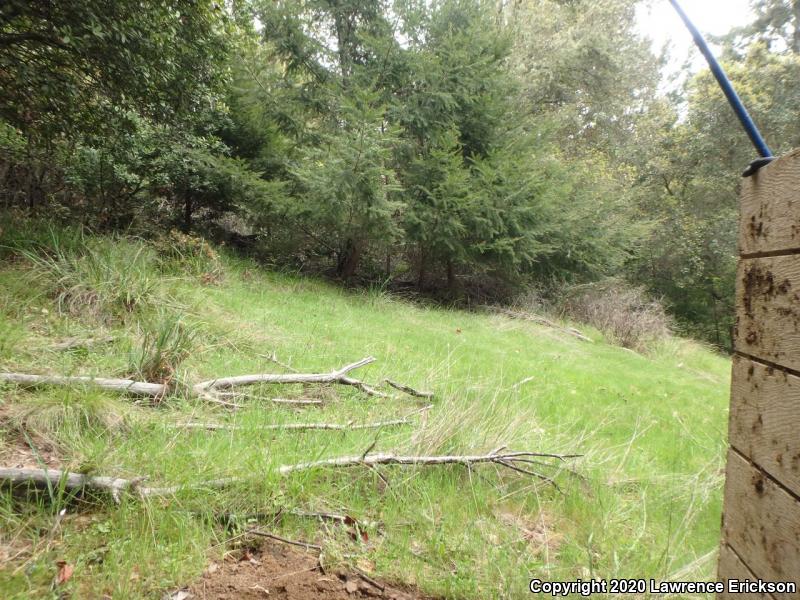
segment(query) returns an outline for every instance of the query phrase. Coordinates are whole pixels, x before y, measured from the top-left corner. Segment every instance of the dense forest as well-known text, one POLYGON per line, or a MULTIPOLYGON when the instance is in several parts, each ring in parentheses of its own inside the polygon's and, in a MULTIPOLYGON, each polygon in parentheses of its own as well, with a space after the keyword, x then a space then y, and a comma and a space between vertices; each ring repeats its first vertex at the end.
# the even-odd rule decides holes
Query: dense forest
MULTIPOLYGON (((347 283, 405 289, 459 303, 507 301, 528 293, 552 303, 580 284, 640 287, 665 304, 680 331, 729 347, 734 281, 738 176, 755 154, 710 74, 704 71, 659 94, 663 60, 636 31, 636 0, 171 0, 156 2, 77 0, 6 0, 0 8, 0 205, 11 219, 46 218, 79 223, 96 232, 117 231, 148 237, 190 234, 220 241, 273 267, 323 273, 347 283)), ((755 22, 716 41, 726 69, 776 153, 800 144, 800 1, 754 0, 755 22)))

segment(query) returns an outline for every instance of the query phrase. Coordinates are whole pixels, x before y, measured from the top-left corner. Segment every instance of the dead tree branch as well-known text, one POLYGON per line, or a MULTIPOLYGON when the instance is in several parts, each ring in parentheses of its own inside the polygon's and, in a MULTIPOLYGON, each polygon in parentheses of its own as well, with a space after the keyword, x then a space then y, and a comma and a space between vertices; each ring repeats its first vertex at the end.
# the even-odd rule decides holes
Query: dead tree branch
POLYGON ((387 378, 383 380, 386 384, 396 389, 412 396, 424 398, 428 398, 429 399, 433 397, 433 392, 427 391, 419 391, 409 386, 397 383, 387 378))
POLYGON ((82 376, 63 376, 37 375, 18 373, 0 373, 0 381, 8 381, 22 386, 35 387, 45 385, 67 386, 82 385, 90 385, 117 392, 143 396, 158 397, 166 395, 169 391, 169 387, 165 384, 133 381, 129 379, 119 379, 82 376))
POLYGON ((0 468, 0 481, 4 484, 15 488, 28 486, 40 489, 63 489, 73 492, 82 492, 87 489, 110 493, 115 502, 119 502, 122 493, 133 491, 143 479, 130 480, 126 479, 102 476, 96 476, 67 472, 55 469, 9 468, 0 468))
MULTIPOLYGON (((77 493, 92 490, 108 493, 119 503, 122 493, 128 493, 141 498, 167 496, 186 490, 204 488, 219 489, 249 481, 247 477, 231 477, 202 481, 197 483, 160 487, 146 487, 141 485, 145 477, 129 479, 73 473, 54 469, 0 468, 0 484, 15 487, 33 487, 41 489, 64 489, 77 493)), ((551 478, 518 465, 530 464, 532 458, 548 458, 564 460, 581 456, 526 452, 512 452, 497 450, 489 454, 475 455, 406 456, 389 453, 369 455, 346 456, 280 466, 275 470, 282 475, 326 467, 345 467, 386 465, 425 466, 460 464, 468 467, 481 463, 491 463, 509 468, 517 472, 533 476, 552 484, 551 478)))
MULTIPOLYGON (((377 390, 363 382, 348 376, 349 372, 374 362, 374 357, 368 357, 329 373, 299 373, 271 374, 267 373, 226 377, 209 380, 194 385, 192 389, 195 395, 210 402, 233 408, 241 408, 240 405, 220 399, 225 396, 241 396, 235 392, 234 388, 262 383, 273 384, 339 384, 352 386, 371 396, 386 398, 391 396, 377 390)), ((164 396, 171 390, 167 384, 134 381, 130 379, 121 379, 81 376, 40 375, 20 373, 0 373, 0 381, 8 381, 24 386, 57 385, 57 386, 90 385, 117 392, 159 398, 164 396)), ((322 405, 322 400, 310 399, 261 398, 274 403, 300 405, 322 405)), ((410 394, 422 397, 430 397, 427 392, 420 392, 409 387, 389 382, 393 386, 410 394)))
POLYGON ((249 399, 287 405, 310 406, 323 404, 323 400, 315 398, 273 398, 253 395, 244 393, 230 392, 218 392, 216 393, 207 393, 202 396, 213 401, 213 399, 226 397, 236 399, 249 399))
POLYGON ((338 431, 353 430, 374 429, 413 424, 410 420, 404 418, 392 420, 363 423, 356 423, 352 421, 344 424, 328 423, 295 423, 262 425, 249 427, 220 423, 207 423, 191 422, 167 425, 173 429, 200 429, 213 431, 217 430, 236 431, 290 430, 333 430, 338 431))
POLYGON ((341 467, 387 465, 403 465, 424 466, 450 464, 460 464, 466 466, 481 463, 493 463, 505 466, 513 465, 519 462, 526 462, 526 458, 535 457, 555 458, 561 460, 578 457, 580 455, 561 455, 524 452, 501 452, 497 451, 489 454, 479 455, 406 456, 389 453, 379 454, 346 456, 280 466, 277 471, 282 475, 323 467, 341 467))
POLYGON ((356 362, 345 366, 338 370, 327 373, 307 374, 301 373, 273 374, 267 373, 227 377, 210 380, 199 383, 194 386, 195 393, 200 394, 207 392, 257 384, 330 384, 335 383, 354 386, 368 394, 385 397, 385 395, 360 381, 346 376, 349 372, 374 362, 374 357, 368 357, 356 362))

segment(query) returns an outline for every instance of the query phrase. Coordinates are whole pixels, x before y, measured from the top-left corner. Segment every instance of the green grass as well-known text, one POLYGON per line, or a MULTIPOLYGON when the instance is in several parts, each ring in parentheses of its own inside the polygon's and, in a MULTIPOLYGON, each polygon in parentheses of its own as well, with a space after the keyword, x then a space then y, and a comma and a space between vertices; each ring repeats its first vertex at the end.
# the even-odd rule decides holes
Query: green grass
MULTIPOLYGON (((241 476, 246 481, 225 490, 188 489, 172 497, 145 501, 73 500, 58 490, 23 499, 0 492, 0 594, 4 598, 55 597, 51 584, 60 559, 76 567, 65 589, 78 597, 153 598, 198 576, 209 561, 241 542, 242 521, 223 528, 218 515, 264 513, 293 508, 346 513, 369 525, 369 541, 354 541, 342 529, 286 514, 268 528, 289 537, 324 543, 327 563, 373 564, 376 576, 418 584, 425 592, 451 598, 527 597, 528 578, 568 579, 594 577, 713 578, 719 531, 730 361, 688 341, 673 338, 645 357, 604 343, 599 332, 589 330, 592 345, 531 323, 405 303, 377 290, 357 294, 314 280, 261 271, 254 264, 229 257, 215 258, 213 278, 173 265, 166 272, 147 243, 135 240, 94 238, 63 248, 63 257, 45 251, 48 242, 25 248, 18 233, 0 270, 0 370, 113 376, 141 372, 169 373, 184 391, 186 384, 225 375, 282 370, 265 357, 273 352, 300 371, 327 371, 372 354, 378 361, 352 374, 371 383, 387 378, 435 391, 434 406, 417 426, 376 431, 182 431, 164 426, 182 420, 233 422, 240 426, 313 421, 385 420, 412 412, 419 405, 410 399, 375 399, 343 386, 325 390, 326 405, 298 410, 245 399, 246 408, 234 414, 179 393, 153 406, 88 388, 23 390, 7 384, 2 390, 0 454, 21 445, 57 456, 69 470, 126 477, 147 476, 149 485, 191 483, 222 476, 241 476), (362 452, 375 442, 375 451, 429 454, 489 451, 497 447, 584 454, 556 477, 562 492, 533 479, 489 466, 361 469, 308 471, 281 478, 273 472, 276 465, 362 452), (113 334, 113 344, 65 352, 49 349, 54 338, 113 334), (72 289, 91 298, 90 311, 83 310, 72 289), (58 512, 68 510, 55 528, 58 512)), ((286 397, 316 392, 294 386, 260 387, 257 395, 286 397)))

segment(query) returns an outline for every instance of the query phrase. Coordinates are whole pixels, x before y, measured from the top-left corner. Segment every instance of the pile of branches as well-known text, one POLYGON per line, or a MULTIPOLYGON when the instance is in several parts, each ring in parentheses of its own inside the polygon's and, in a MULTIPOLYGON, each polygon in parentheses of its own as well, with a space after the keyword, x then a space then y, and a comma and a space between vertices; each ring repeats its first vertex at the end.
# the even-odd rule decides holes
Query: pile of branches
MULTIPOLYGON (((561 461, 579 456, 507 450, 503 447, 486 454, 444 455, 421 456, 390 453, 370 453, 374 444, 361 455, 343 456, 279 466, 275 471, 280 475, 325 468, 375 467, 379 465, 412 466, 427 466, 455 464, 471 468, 477 464, 488 463, 539 479, 555 486, 552 478, 534 470, 535 466, 555 467, 561 461)), ((244 477, 233 477, 204 481, 195 484, 161 487, 147 486, 145 477, 124 478, 76 473, 52 469, 0 468, 0 484, 17 489, 63 489, 76 494, 91 492, 108 493, 118 503, 124 495, 141 498, 170 496, 186 489, 210 488, 217 489, 248 482, 244 477)), ((371 356, 326 373, 300 373, 283 364, 292 373, 262 373, 223 377, 203 381, 189 387, 190 394, 199 399, 234 408, 241 407, 233 401, 244 396, 240 389, 259 384, 313 384, 350 386, 371 397, 397 398, 351 376, 351 372, 376 360, 371 356)), ((169 384, 122 379, 75 376, 41 375, 21 373, 0 373, 0 380, 28 387, 90 385, 111 391, 161 400, 175 391, 169 384)), ((412 424, 411 413, 403 418, 369 423, 302 423, 258 426, 258 429, 281 430, 289 431, 314 429, 340 431, 345 430, 374 429, 412 424)), ((184 422, 167 426, 176 429, 238 430, 244 427, 220 423, 184 422)), ((413 397, 431 399, 433 394, 385 379, 383 384, 413 397)), ((273 402, 300 405, 320 404, 322 400, 269 398, 273 402)), ((415 413, 429 410, 433 405, 426 405, 415 413)), ((274 356, 270 359, 280 364, 274 356)))

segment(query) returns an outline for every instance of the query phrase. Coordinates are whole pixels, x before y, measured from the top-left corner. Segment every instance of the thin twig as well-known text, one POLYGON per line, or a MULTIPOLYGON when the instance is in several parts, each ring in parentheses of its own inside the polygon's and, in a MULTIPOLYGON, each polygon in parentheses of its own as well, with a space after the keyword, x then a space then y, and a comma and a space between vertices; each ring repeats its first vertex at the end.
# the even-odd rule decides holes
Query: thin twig
POLYGON ((219 391, 221 392, 210 392, 204 395, 216 398, 222 397, 233 398, 240 398, 244 399, 268 402, 287 405, 310 406, 323 405, 323 400, 316 398, 274 398, 255 395, 242 392, 229 391, 229 392, 219 391))
POLYGON ((420 391, 406 385, 400 384, 391 380, 387 378, 383 380, 386 384, 396 389, 412 396, 426 398, 432 398, 434 394, 430 391, 420 391))
POLYGON ((199 395, 200 398, 208 402, 221 405, 228 408, 239 409, 244 407, 242 405, 226 401, 218 397, 218 395, 209 393, 204 393, 199 395))
POLYGON ((269 538, 287 544, 306 548, 307 549, 313 549, 318 551, 322 551, 322 547, 318 545, 300 541, 291 540, 272 533, 266 532, 256 529, 249 529, 247 533, 258 536, 269 538))
POLYGON ((289 365, 278 360, 277 355, 274 350, 271 354, 267 355, 263 354, 259 354, 258 356, 266 359, 293 373, 298 373, 299 371, 289 365))

